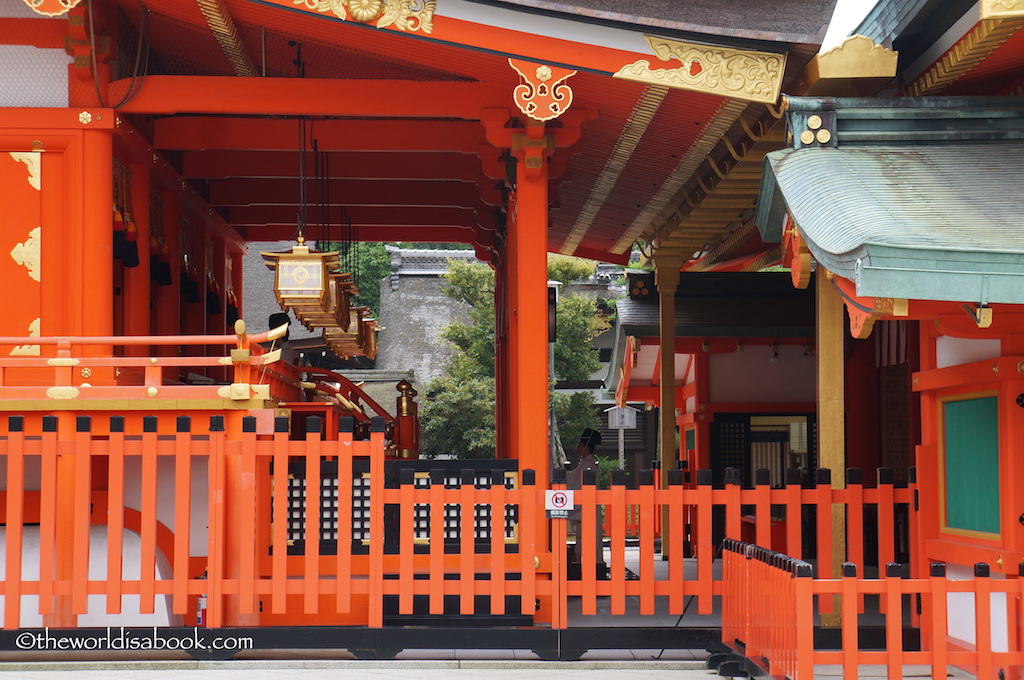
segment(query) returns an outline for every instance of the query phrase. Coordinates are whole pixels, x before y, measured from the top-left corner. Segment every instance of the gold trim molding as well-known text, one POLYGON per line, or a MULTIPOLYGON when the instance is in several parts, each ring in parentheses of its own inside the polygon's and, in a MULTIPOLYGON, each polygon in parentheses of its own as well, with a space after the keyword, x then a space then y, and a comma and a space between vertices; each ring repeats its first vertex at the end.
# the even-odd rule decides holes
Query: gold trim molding
POLYGON ((436 0, 293 0, 293 5, 302 5, 308 9, 322 13, 332 13, 341 19, 366 24, 376 21, 377 29, 392 26, 404 32, 420 31, 429 35, 433 29, 433 16, 436 10, 436 0))
MULTIPOLYGON (((40 356, 40 345, 36 344, 16 345, 9 353, 12 356, 40 356)), ((41 319, 42 318, 38 317, 29 324, 29 337, 40 337, 41 319)))
POLYGON ((981 0, 980 5, 980 16, 981 20, 1003 18, 1024 18, 1024 0, 981 0))
POLYGON ((905 89, 904 96, 919 96, 937 94, 971 70, 1004 43, 1024 25, 1024 0, 987 0, 981 8, 982 20, 937 62, 905 89), (992 11, 995 4, 1003 5, 1001 11, 992 15, 995 19, 986 17, 986 11, 992 11), (1009 3, 1015 4, 1019 9, 1012 11, 1006 8, 1009 3))
POLYGON ((61 400, 74 399, 78 397, 79 391, 77 388, 69 386, 61 386, 48 388, 46 393, 48 398, 61 400))
POLYGON ((654 54, 662 61, 679 60, 683 66, 676 68, 654 68, 646 58, 621 67, 614 77, 645 83, 718 95, 731 98, 771 104, 779 99, 787 55, 703 45, 644 35, 654 54))

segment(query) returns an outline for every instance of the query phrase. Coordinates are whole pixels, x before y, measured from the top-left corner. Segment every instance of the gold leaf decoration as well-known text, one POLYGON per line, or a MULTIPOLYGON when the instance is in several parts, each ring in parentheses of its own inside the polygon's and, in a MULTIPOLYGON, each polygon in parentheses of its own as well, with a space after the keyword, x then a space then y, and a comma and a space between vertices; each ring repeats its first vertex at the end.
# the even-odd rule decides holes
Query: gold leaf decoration
POLYGON ((29 236, 23 243, 18 243, 12 250, 10 254, 16 263, 27 268, 29 276, 36 282, 40 282, 41 228, 37 226, 29 232, 29 236))
POLYGON ((386 0, 384 14, 377 23, 377 28, 383 28, 392 24, 400 30, 408 32, 421 31, 426 34, 431 33, 433 28, 432 20, 436 9, 436 0, 386 0))
MULTIPOLYGON (((27 344, 15 346, 9 354, 13 356, 40 356, 40 346, 27 344)), ((40 334, 40 329, 41 319, 38 317, 29 324, 29 337, 38 337, 40 334)))
POLYGON ((708 93, 737 99, 767 103, 778 101, 786 59, 784 54, 762 52, 696 44, 650 36, 645 37, 654 54, 663 61, 678 60, 683 66, 676 68, 653 68, 648 60, 642 59, 622 67, 614 76, 644 83, 708 93))
POLYGON ((10 152, 10 155, 15 162, 25 163, 28 173, 28 182, 36 191, 41 190, 40 161, 40 154, 37 152, 10 152))

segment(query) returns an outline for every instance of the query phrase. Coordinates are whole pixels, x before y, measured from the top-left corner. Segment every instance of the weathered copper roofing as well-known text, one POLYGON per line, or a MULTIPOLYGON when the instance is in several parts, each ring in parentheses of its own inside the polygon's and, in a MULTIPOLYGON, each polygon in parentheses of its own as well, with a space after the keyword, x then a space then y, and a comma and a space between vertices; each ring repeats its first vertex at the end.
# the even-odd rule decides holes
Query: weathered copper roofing
POLYGON ((831 271, 856 283, 858 295, 946 301, 1024 303, 1024 215, 1021 211, 1020 187, 1024 185, 1024 100, 909 99, 894 104, 867 100, 791 100, 789 123, 798 140, 811 110, 818 111, 835 137, 824 146, 816 142, 767 154, 757 222, 767 242, 781 238, 781 218, 787 210, 816 260, 831 271))

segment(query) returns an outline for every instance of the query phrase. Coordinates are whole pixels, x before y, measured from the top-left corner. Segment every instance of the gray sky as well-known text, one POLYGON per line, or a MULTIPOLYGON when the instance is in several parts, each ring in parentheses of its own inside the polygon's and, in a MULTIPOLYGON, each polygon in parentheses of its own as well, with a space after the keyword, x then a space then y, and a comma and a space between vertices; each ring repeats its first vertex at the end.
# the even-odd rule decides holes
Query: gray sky
POLYGON ((822 46, 821 51, 827 51, 842 42, 876 4, 878 0, 838 0, 836 7, 822 46))

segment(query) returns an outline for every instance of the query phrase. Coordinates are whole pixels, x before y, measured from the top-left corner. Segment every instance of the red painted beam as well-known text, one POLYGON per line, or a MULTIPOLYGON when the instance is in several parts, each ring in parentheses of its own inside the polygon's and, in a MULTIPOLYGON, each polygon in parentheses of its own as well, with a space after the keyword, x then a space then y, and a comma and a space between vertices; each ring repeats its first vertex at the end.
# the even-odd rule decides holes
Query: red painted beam
MULTIPOLYGON (((474 227, 480 221, 475 210, 463 208, 452 208, 389 206, 378 208, 357 206, 347 210, 347 215, 353 226, 411 226, 428 227, 439 226, 474 227)), ((290 207, 270 206, 268 207, 239 207, 229 208, 226 212, 226 221, 233 226, 247 226, 295 224, 297 218, 296 210, 290 207)), ((316 214, 311 208, 308 218, 309 222, 313 222, 316 214)), ((332 217, 337 218, 339 211, 334 211, 332 217)))
POLYGON ((41 18, 8 18, 0 19, 0 45, 27 45, 44 49, 65 49, 68 36, 68 24, 66 20, 58 20, 39 17, 41 18))
MULTIPOLYGON (((369 226, 353 227, 342 234, 338 228, 322 230, 314 225, 306 228, 306 237, 311 240, 348 240, 372 242, 403 242, 474 243, 478 235, 472 228, 437 226, 426 227, 406 226, 369 226)), ((296 235, 295 221, 289 224, 241 227, 240 231, 251 241, 269 241, 294 239, 296 235)))
MULTIPOLYGON (((473 180, 483 177, 480 158, 474 153, 452 152, 393 152, 374 154, 361 152, 333 151, 326 154, 326 163, 332 177, 342 179, 396 179, 473 180)), ((186 178, 298 178, 300 165, 296 151, 208 150, 184 152, 182 160, 182 176, 186 178)), ((316 168, 313 154, 306 154, 306 177, 314 177, 316 168)))
MULTIPOLYGON (((331 180, 324 191, 323 182, 311 181, 307 184, 307 200, 312 204, 324 202, 325 197, 333 205, 388 206, 386 205, 473 207, 480 201, 480 190, 475 183, 462 181, 358 180, 331 180)), ((298 180, 284 179, 232 179, 211 183, 209 203, 216 206, 298 205, 300 197, 300 184, 298 180)))
MULTIPOLYGON (((328 120, 315 122, 310 140, 316 139, 320 151, 458 151, 474 154, 484 141, 484 129, 479 123, 456 121, 328 120)), ((185 150, 223 149, 250 150, 298 150, 298 123, 294 120, 196 116, 159 119, 154 124, 154 146, 160 149, 185 150)))
MULTIPOLYGON (((305 78, 256 78, 201 76, 147 76, 139 93, 118 111, 125 113, 167 114, 184 113, 210 114, 327 116, 479 119, 481 109, 508 105, 511 95, 509 88, 484 82, 379 80, 366 79, 352 80, 305 78)), ((129 79, 111 83, 111 100, 119 100, 132 84, 129 79)))

